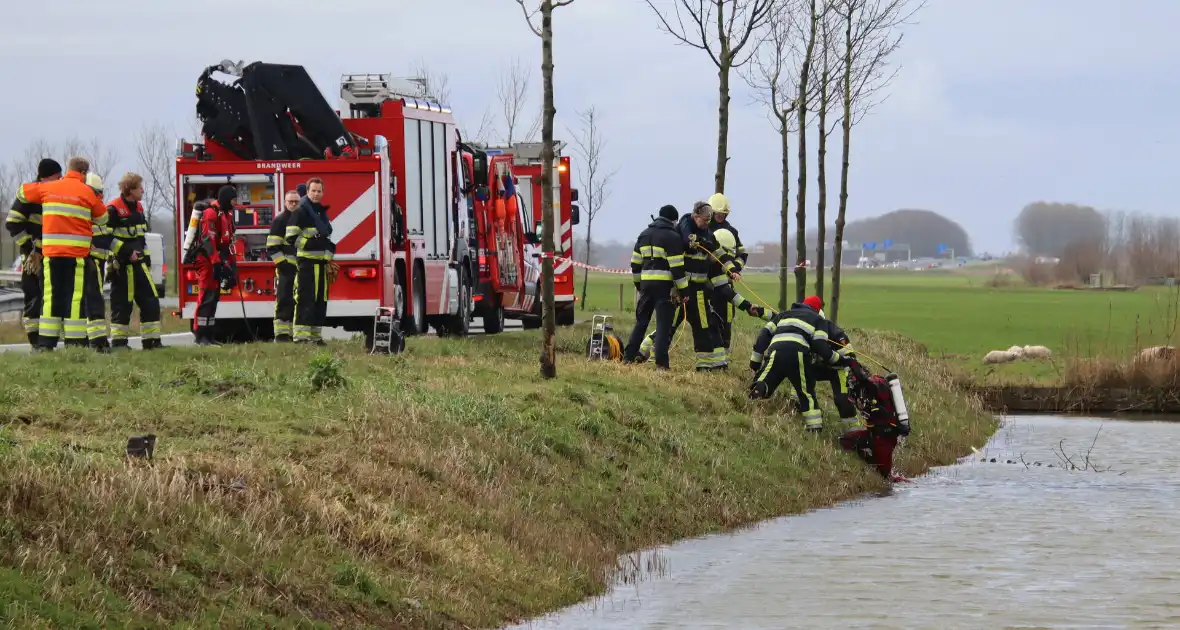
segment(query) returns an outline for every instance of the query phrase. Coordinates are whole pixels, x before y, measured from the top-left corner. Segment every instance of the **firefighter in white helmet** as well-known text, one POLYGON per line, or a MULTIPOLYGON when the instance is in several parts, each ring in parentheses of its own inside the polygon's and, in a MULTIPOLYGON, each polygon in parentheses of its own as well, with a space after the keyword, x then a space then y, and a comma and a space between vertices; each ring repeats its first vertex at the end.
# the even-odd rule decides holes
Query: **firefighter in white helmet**
MULTIPOLYGON (((719 242, 733 257, 736 273, 743 271, 748 259, 748 254, 735 229, 728 223, 727 219, 730 209, 728 198, 723 193, 716 193, 709 198, 708 202, 713 211, 709 226, 712 233, 719 242)), ((715 292, 711 299, 711 305, 722 321, 721 331, 723 344, 727 357, 731 346, 732 328, 738 306, 731 302, 721 293, 715 292)), ((728 277, 717 281, 730 282, 728 277)))
MULTIPOLYGON (((83 281, 84 292, 81 310, 87 321, 86 327, 88 344, 94 350, 105 353, 110 351, 108 323, 106 316, 106 307, 103 290, 106 280, 107 264, 111 254, 111 248, 114 240, 113 231, 108 223, 92 223, 92 235, 89 257, 94 265, 86 267, 85 273, 89 276, 83 281)), ((102 178, 94 172, 88 172, 85 177, 85 182, 101 200, 104 195, 104 184, 102 178)))

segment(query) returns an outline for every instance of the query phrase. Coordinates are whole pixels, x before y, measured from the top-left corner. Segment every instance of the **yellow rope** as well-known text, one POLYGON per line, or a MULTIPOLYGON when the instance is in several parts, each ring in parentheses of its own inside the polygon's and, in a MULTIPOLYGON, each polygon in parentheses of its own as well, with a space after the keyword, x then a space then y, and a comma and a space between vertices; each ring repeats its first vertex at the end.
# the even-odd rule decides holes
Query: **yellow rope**
MULTIPOLYGON (((747 284, 741 279, 735 280, 749 291, 764 307, 771 310, 776 310, 764 300, 747 284)), ((880 361, 869 355, 856 350, 856 354, 867 359, 883 369, 887 370, 890 369, 880 361)), ((706 253, 724 267, 724 263, 711 252, 697 243, 693 245, 706 253)), ((842 344, 828 338, 829 342, 840 347, 846 347, 846 344, 842 344)))

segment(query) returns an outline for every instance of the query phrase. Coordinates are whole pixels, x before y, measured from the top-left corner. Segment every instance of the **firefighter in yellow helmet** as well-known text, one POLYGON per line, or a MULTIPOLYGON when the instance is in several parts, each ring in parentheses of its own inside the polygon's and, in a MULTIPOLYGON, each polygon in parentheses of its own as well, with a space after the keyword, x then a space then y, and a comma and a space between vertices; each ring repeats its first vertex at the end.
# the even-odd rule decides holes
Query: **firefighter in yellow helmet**
POLYGON ((713 211, 709 225, 710 232, 715 232, 721 229, 728 230, 734 237, 735 245, 732 251, 736 270, 739 274, 747 264, 749 254, 741 240, 737 230, 728 221, 728 216, 730 212, 730 204, 728 199, 723 193, 715 193, 707 200, 713 211))

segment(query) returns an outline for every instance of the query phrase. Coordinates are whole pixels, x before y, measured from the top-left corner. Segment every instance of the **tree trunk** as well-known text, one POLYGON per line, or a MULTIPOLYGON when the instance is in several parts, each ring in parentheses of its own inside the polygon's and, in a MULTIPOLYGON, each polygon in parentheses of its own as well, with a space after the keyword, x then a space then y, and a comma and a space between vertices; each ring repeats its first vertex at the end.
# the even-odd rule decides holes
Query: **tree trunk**
POLYGON ((799 139, 798 156, 799 164, 798 187, 796 207, 796 301, 802 301, 806 296, 807 275, 806 262, 806 175, 807 165, 806 142, 806 124, 808 80, 814 49, 817 26, 816 11, 816 0, 811 0, 810 14, 811 22, 808 42, 800 73, 799 90, 797 105, 799 129, 799 139))
POLYGON ((717 152, 715 176, 715 192, 724 192, 726 174, 728 135, 728 120, 730 97, 729 79, 730 69, 728 60, 724 56, 718 73, 719 83, 718 133, 717 142, 717 152))
POLYGON ((817 113, 818 139, 817 162, 817 193, 818 197, 817 208, 818 239, 816 257, 816 269, 815 294, 822 299, 824 295, 827 188, 826 176, 827 118, 829 103, 829 77, 830 73, 828 61, 825 57, 820 89, 820 107, 817 113))
MULTIPOLYGON (((591 207, 588 203, 587 208, 587 216, 588 214, 585 252, 586 250, 585 258, 587 266, 593 264, 591 257, 591 234, 593 218, 593 214, 591 211, 591 207)), ((586 307, 586 303, 589 269, 585 267, 584 272, 580 309, 584 311, 586 307)), ((590 187, 588 197, 592 198, 593 189, 590 187)))
POLYGON ((554 287, 554 215, 553 182, 554 144, 553 131, 555 112, 553 79, 552 30, 552 0, 543 0, 541 7, 543 98, 542 153, 542 171, 541 175, 543 231, 542 244, 542 311, 543 343, 540 357, 541 377, 548 379, 556 378, 555 334, 556 330, 554 287))
POLYGON ((785 312, 790 303, 788 296, 788 288, 790 272, 790 244, 789 181, 789 139, 790 135, 789 124, 790 114, 788 110, 780 119, 781 127, 780 131, 781 147, 781 198, 780 217, 781 221, 780 244, 780 264, 778 309, 785 312))
POLYGON ((835 227, 835 246, 832 282, 832 296, 829 316, 832 322, 837 322, 839 308, 841 272, 843 248, 843 238, 847 205, 850 141, 850 135, 852 124, 852 89, 851 80, 853 69, 852 6, 845 16, 845 42, 842 95, 843 104, 842 121, 842 155, 838 212, 835 227))

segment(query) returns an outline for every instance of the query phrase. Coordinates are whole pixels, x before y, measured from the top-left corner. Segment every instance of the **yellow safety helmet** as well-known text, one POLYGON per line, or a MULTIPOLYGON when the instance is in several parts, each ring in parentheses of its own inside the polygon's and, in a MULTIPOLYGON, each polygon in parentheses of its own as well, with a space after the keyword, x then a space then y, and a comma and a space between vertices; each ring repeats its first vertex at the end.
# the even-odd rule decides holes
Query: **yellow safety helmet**
POLYGON ((97 193, 102 194, 103 190, 103 181, 101 177, 95 173, 91 172, 88 172, 85 179, 85 183, 97 193))
POLYGON ((729 201, 725 195, 721 193, 714 193, 708 200, 709 205, 710 205, 715 213, 721 213, 728 214, 730 211, 729 201))
POLYGON ((715 231, 713 234, 720 245, 725 249, 731 251, 735 250, 736 246, 736 240, 733 234, 730 230, 722 228, 715 231))

